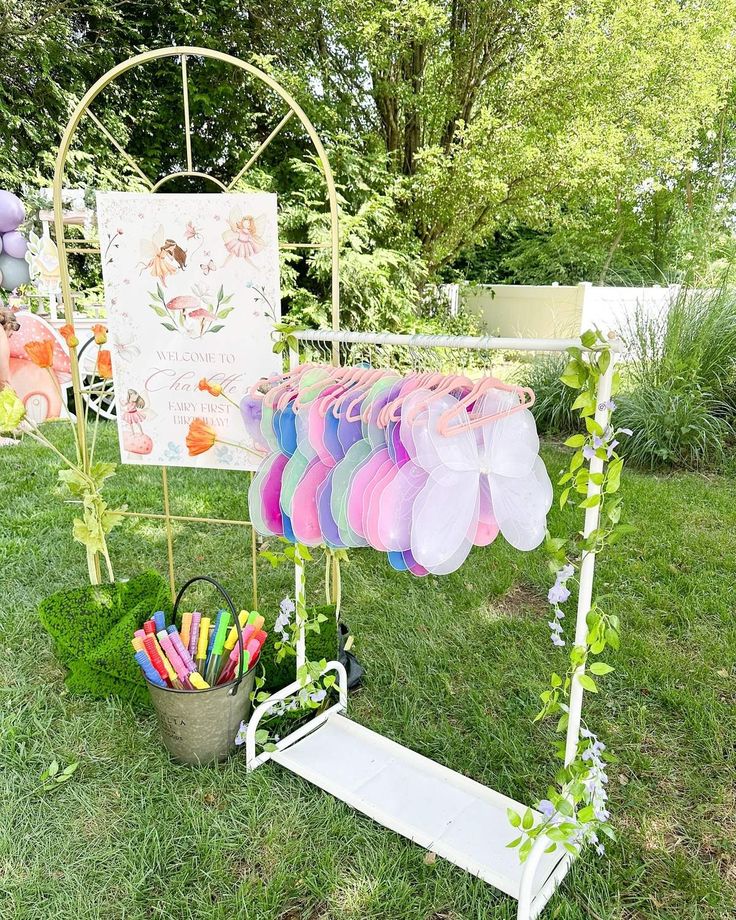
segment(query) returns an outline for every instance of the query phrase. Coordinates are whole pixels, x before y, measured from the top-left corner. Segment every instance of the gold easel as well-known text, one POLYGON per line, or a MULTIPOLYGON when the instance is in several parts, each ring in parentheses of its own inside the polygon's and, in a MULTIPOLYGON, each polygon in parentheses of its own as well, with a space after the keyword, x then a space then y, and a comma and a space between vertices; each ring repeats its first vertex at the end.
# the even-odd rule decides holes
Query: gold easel
MULTIPOLYGON (((331 168, 324 148, 311 122, 296 101, 276 80, 254 66, 235 57, 212 49, 193 47, 172 47, 149 51, 133 57, 112 68, 87 91, 76 107, 63 133, 56 161, 53 188, 55 234, 58 248, 62 295, 66 322, 73 323, 73 299, 68 267, 67 253, 100 254, 99 244, 65 238, 62 211, 62 192, 65 169, 73 138, 82 119, 87 117, 116 149, 151 193, 157 192, 167 183, 179 177, 200 178, 226 192, 232 190, 295 114, 298 118, 314 146, 325 179, 330 215, 331 238, 329 244, 280 244, 281 249, 303 249, 329 247, 331 251, 331 322, 333 330, 339 330, 339 238, 337 197, 331 168), (288 108, 281 120, 228 184, 207 173, 198 171, 193 168, 187 63, 189 57, 217 60, 245 72, 275 92, 288 108), (128 71, 164 58, 177 58, 181 69, 186 157, 186 169, 172 172, 153 181, 103 124, 89 107, 106 87, 128 71)), ((251 521, 175 515, 171 513, 167 468, 162 466, 163 513, 125 511, 127 517, 162 520, 166 531, 169 580, 173 599, 176 592, 175 581, 172 522, 231 525, 251 528, 251 553, 253 588, 253 609, 258 607, 257 578, 257 539, 251 521)), ((71 349, 71 368, 77 431, 85 472, 89 468, 82 386, 76 353, 71 349)), ((303 574, 297 571, 297 592, 303 574)), ((337 344, 333 348, 333 361, 337 361, 337 344)), ((99 582, 99 556, 96 555, 97 577, 99 582)))

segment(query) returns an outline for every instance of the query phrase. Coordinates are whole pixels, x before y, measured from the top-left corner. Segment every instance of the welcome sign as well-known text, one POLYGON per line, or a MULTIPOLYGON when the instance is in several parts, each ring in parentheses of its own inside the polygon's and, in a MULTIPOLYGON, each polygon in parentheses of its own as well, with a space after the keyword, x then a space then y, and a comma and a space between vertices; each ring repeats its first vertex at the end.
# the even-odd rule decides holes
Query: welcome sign
POLYGON ((237 404, 257 379, 281 370, 281 359, 273 353, 272 332, 280 317, 280 303, 276 195, 266 193, 175 195, 99 193, 96 200, 121 457, 123 463, 254 470, 261 460, 244 427, 237 404), (192 456, 185 442, 192 423, 199 418, 206 426, 207 437, 217 437, 212 448, 192 456), (224 395, 214 396, 199 384, 204 380, 222 387, 224 395))

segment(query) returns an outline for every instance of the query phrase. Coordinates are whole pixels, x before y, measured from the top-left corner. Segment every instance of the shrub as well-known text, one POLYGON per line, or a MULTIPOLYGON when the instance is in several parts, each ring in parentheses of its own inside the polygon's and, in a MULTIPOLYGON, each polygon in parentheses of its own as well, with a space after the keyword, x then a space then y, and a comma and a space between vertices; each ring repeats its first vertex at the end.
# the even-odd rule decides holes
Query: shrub
POLYGON ((632 436, 622 438, 617 451, 639 466, 650 469, 667 466, 695 469, 720 465, 725 458, 725 444, 734 431, 726 415, 726 406, 694 384, 684 388, 677 379, 666 383, 644 382, 617 397, 616 426, 632 429, 632 436))
POLYGON ((532 410, 539 432, 556 435, 566 435, 578 430, 579 422, 571 406, 577 395, 575 390, 563 384, 560 379, 568 360, 567 354, 551 353, 535 358, 518 372, 518 380, 521 385, 530 387, 535 393, 536 399, 532 410))

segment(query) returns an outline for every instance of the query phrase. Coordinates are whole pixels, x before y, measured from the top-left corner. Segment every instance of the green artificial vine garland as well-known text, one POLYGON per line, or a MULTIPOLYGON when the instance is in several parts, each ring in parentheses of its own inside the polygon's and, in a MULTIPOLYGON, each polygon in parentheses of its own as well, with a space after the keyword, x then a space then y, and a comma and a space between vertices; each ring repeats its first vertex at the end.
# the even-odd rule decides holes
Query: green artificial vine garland
MULTIPOLYGON (((622 500, 619 490, 624 460, 616 452, 618 437, 632 432, 595 422, 598 383, 610 366, 612 349, 599 331, 588 331, 581 336, 581 346, 567 349, 570 359, 560 380, 579 393, 572 406, 584 422, 586 433, 573 435, 564 444, 573 449, 568 470, 559 478, 561 508, 574 502, 581 509, 600 507, 600 525, 585 538, 580 531, 561 538, 546 537, 550 570, 557 578, 547 597, 554 611, 550 626, 552 643, 565 648, 562 605, 572 596, 566 584, 578 574, 585 555, 593 553, 598 555, 634 528, 621 522, 622 500), (585 463, 595 458, 602 462, 602 471, 591 473, 585 463), (589 484, 599 487, 590 496, 589 484)), ((509 823, 521 833, 507 845, 518 849, 521 862, 528 857, 537 839, 543 835, 551 842, 544 852, 553 852, 559 845, 575 856, 586 842, 604 853, 598 834, 616 839, 609 822, 606 764, 616 759, 599 739, 583 724, 574 758, 555 775, 556 784, 536 806, 543 818, 535 824, 535 815, 530 808, 522 815, 509 808, 509 823)), ((584 644, 570 647, 565 674, 552 673, 549 687, 541 695, 542 707, 534 721, 557 717, 556 732, 564 734, 568 725, 570 692, 576 680, 585 691, 598 692, 596 679, 611 673, 615 669, 599 658, 607 648, 619 649, 619 618, 606 612, 595 597, 586 616, 587 629, 584 644)), ((556 755, 565 764, 565 740, 555 741, 556 755)), ((619 389, 619 374, 613 371, 612 395, 619 389)), ((601 407, 610 417, 616 404, 611 400, 601 407)))

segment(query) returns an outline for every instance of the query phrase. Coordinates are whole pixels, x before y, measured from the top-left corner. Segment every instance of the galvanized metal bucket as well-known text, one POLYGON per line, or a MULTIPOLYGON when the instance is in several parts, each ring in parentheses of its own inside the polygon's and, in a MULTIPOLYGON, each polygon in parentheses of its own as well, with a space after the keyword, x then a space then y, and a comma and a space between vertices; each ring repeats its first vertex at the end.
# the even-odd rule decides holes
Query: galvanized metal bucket
POLYGON ((185 583, 177 595, 173 611, 175 622, 183 594, 192 583, 203 581, 214 585, 227 603, 237 630, 241 653, 238 676, 228 683, 205 690, 195 691, 158 687, 148 683, 149 692, 157 715, 164 745, 173 759, 183 764, 200 765, 224 760, 236 750, 235 739, 241 721, 247 721, 251 708, 250 696, 255 684, 255 667, 243 674, 244 653, 242 632, 236 609, 229 595, 219 583, 209 576, 196 576, 185 583))

